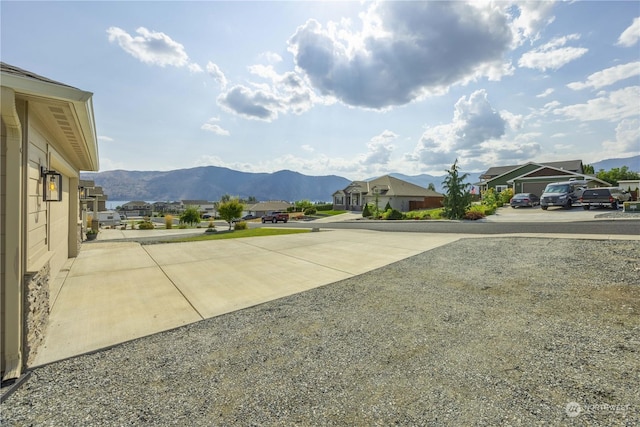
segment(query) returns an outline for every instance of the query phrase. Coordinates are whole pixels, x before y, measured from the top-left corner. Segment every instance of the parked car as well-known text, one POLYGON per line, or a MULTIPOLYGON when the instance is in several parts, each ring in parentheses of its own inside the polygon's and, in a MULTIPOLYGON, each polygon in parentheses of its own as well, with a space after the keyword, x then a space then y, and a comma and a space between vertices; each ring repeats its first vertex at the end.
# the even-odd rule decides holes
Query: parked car
POLYGON ((536 195, 532 193, 518 193, 513 196, 510 201, 510 205, 512 208, 521 207, 533 207, 540 204, 540 198, 536 195))
POLYGON ((624 202, 630 200, 630 195, 628 192, 617 187, 603 187, 601 188, 596 188, 588 189, 584 191, 580 200, 584 210, 589 210, 591 206, 600 207, 609 207, 617 210, 620 205, 624 202))
POLYGON ((211 214, 206 213, 202 215, 202 219, 214 219, 214 216, 211 214))
POLYGON ((258 216, 256 215, 249 214, 244 216, 243 215, 242 220, 249 220, 258 218, 258 216))
POLYGON ((543 210, 547 210, 548 206, 558 206, 567 209, 571 209, 574 203, 578 202, 583 192, 586 188, 587 182, 583 180, 570 180, 568 181, 551 183, 547 185, 540 199, 540 205, 543 210))
POLYGON ((276 212, 271 212, 262 216, 261 219, 263 224, 264 223, 269 222, 276 223, 279 221, 286 223, 288 222, 289 218, 289 214, 285 212, 279 211, 274 211, 276 212))

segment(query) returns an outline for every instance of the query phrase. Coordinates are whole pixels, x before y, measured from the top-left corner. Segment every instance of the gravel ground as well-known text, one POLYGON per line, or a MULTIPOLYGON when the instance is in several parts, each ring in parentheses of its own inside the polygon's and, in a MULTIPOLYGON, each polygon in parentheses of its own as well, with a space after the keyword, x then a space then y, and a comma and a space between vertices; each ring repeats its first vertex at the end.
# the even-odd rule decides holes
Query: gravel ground
POLYGON ((35 369, 27 380, 1 404, 2 426, 247 425, 346 425, 351 426, 428 425, 553 425, 636 426, 640 421, 640 242, 524 238, 464 239, 354 278, 76 358, 35 369))

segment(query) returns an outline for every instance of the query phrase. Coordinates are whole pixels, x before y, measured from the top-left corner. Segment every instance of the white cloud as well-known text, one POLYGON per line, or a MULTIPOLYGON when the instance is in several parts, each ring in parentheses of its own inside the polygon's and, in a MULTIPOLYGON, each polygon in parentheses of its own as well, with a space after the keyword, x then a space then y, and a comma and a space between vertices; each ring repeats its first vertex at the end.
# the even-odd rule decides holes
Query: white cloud
POLYGON ((190 63, 188 66, 189 71, 193 73, 200 73, 204 71, 197 63, 190 63))
POLYGON ((112 138, 107 136, 102 135, 98 136, 98 138, 99 141, 109 142, 113 142, 115 140, 112 138))
POLYGON ((454 107, 453 122, 426 129, 413 152, 405 155, 406 160, 423 164, 432 170, 449 167, 457 158, 461 166, 468 167, 479 167, 481 162, 495 163, 509 159, 520 159, 539 150, 539 144, 530 141, 520 142, 509 142, 501 140, 506 136, 507 127, 516 130, 521 128, 524 120, 522 116, 505 111, 498 113, 489 103, 487 93, 483 90, 479 90, 472 93, 468 99, 460 98, 454 107))
POLYGON ((259 55, 259 59, 263 59, 267 62, 272 64, 281 62, 283 60, 282 57, 278 54, 274 52, 264 52, 263 53, 259 55))
POLYGON ((640 99, 640 86, 631 86, 626 88, 607 93, 600 94, 600 96, 590 100, 583 104, 576 104, 564 107, 553 109, 554 114, 581 121, 607 120, 612 121, 617 121, 631 117, 637 117, 639 113, 638 104, 638 99, 640 99))
POLYGON ((616 128, 616 137, 615 141, 605 141, 602 145, 603 149, 609 156, 614 157, 618 156, 623 157, 627 155, 637 155, 640 144, 640 119, 635 118, 633 119, 626 119, 619 122, 616 128))
POLYGON ((633 62, 608 68, 590 75, 585 82, 573 82, 566 85, 573 90, 578 90, 591 87, 591 88, 598 89, 615 83, 625 79, 640 75, 640 62, 633 62))
POLYGON ((162 67, 169 65, 177 67, 183 67, 188 66, 191 71, 197 71, 202 69, 196 64, 191 64, 183 45, 173 40, 167 35, 161 32, 150 31, 144 27, 140 27, 136 30, 137 36, 133 37, 121 28, 115 27, 111 27, 107 29, 108 38, 110 42, 117 42, 120 47, 135 58, 140 60, 141 62, 162 67))
POLYGON ((548 88, 543 92, 535 96, 539 98, 544 98, 554 93, 555 89, 551 88, 548 88))
POLYGON ((555 4, 555 1, 520 1, 509 6, 517 8, 517 17, 513 20, 512 24, 514 28, 514 32, 519 35, 515 41, 520 45, 524 40, 528 39, 532 41, 539 39, 539 35, 540 29, 552 23, 555 19, 551 12, 555 4))
POLYGON ((229 136, 230 132, 229 131, 224 129, 220 126, 216 124, 208 123, 206 123, 201 126, 201 129, 223 136, 229 136))
POLYGON ((309 152, 311 153, 315 151, 314 147, 311 147, 313 146, 307 144, 303 144, 301 147, 301 149, 307 152, 309 152))
POLYGON ((358 33, 351 30, 349 22, 331 23, 324 27, 315 20, 310 20, 298 29, 289 40, 289 51, 293 54, 296 65, 322 95, 334 97, 348 105, 379 109, 405 104, 430 94, 445 92, 449 86, 485 75, 497 80, 501 73, 510 72, 509 66, 505 66, 502 56, 512 43, 512 34, 506 14, 496 5, 489 3, 435 2, 380 2, 371 7, 362 17, 364 29, 358 33))
POLYGON ((213 77, 216 82, 219 83, 222 88, 225 88, 228 82, 224 74, 218 66, 210 60, 207 64, 206 69, 208 74, 213 77))
POLYGON ((399 136, 394 133, 386 129, 383 133, 372 138, 367 145, 368 151, 361 161, 361 164, 366 166, 385 165, 389 163, 394 147, 391 143, 399 136))
POLYGON ((640 17, 636 17, 633 22, 620 36, 618 40, 617 44, 626 47, 630 47, 636 44, 640 38, 640 17))
POLYGON ((579 35, 574 34, 568 36, 557 38, 537 48, 523 54, 518 62, 519 67, 537 69, 543 71, 548 69, 557 70, 570 62, 579 58, 588 52, 588 49, 575 47, 565 47, 565 44, 570 41, 579 39, 579 35))
POLYGON ((254 83, 252 88, 241 85, 236 85, 218 97, 218 103, 228 111, 246 118, 268 121, 276 119, 280 113, 285 114, 290 112, 294 114, 301 114, 309 110, 315 103, 319 101, 313 92, 300 76, 293 72, 289 72, 279 75, 271 66, 255 65, 248 68, 252 74, 271 81, 263 84, 254 83))

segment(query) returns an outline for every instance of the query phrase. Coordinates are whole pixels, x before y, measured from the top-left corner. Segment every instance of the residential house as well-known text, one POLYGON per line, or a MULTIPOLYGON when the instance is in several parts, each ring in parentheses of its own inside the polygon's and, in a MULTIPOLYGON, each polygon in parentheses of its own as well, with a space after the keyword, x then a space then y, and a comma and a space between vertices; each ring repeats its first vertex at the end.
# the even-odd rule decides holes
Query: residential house
POLYGON ((176 201, 170 201, 160 202, 161 201, 152 203, 152 208, 153 212, 162 213, 164 214, 169 213, 175 214, 179 213, 183 211, 183 207, 182 202, 176 201))
POLYGON ((82 232, 80 201, 80 171, 99 171, 98 148, 91 93, 44 77, 20 68, 0 62, 1 115, 0 198, 0 274, 1 328, 0 365, 2 380, 17 379, 32 361, 43 340, 51 303, 50 296, 57 294, 54 279, 69 258, 77 256, 80 247, 82 232))
POLYGON ((108 196, 104 194, 103 190, 101 186, 96 186, 94 180, 82 180, 81 178, 79 185, 81 207, 83 211, 99 212, 106 211, 106 201, 108 200, 108 196))
POLYGON ((270 212, 279 211, 286 211, 290 208, 294 206, 290 203, 283 201, 263 201, 246 207, 244 211, 256 216, 261 216, 266 214, 270 212))
POLYGON ((138 217, 151 216, 153 212, 151 204, 144 201, 131 201, 126 203, 121 206, 121 212, 127 217, 138 217))
POLYGON ((197 208, 200 213, 205 214, 214 214, 216 209, 215 203, 211 201, 201 200, 182 200, 182 204, 184 208, 193 207, 197 208))
POLYGON ((570 161, 541 163, 531 162, 521 165, 492 167, 480 176, 481 182, 474 184, 479 187, 482 193, 492 187, 498 193, 508 188, 512 188, 515 193, 533 193, 540 196, 548 184, 554 182, 574 180, 583 180, 588 181, 588 187, 609 185, 594 176, 583 173, 583 164, 581 160, 572 160, 570 161))
POLYGON ((369 181, 352 181, 345 189, 336 191, 333 195, 334 210, 343 210, 361 211, 366 204, 377 205, 381 210, 388 204, 394 209, 404 212, 421 209, 437 208, 441 207, 444 196, 432 190, 401 180, 390 175, 386 175, 369 181))
POLYGON ((640 181, 640 180, 635 179, 637 180, 622 180, 618 181, 618 186, 623 189, 628 190, 630 191, 632 198, 634 201, 639 199, 640 181))

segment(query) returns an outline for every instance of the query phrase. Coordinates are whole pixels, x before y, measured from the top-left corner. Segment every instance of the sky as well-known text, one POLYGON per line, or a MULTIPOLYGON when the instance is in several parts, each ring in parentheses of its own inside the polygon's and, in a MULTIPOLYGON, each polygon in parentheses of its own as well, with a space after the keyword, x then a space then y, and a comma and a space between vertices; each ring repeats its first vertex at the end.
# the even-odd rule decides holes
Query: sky
POLYGON ((585 163, 640 154, 640 2, 580 1, 366 2, 246 1, 21 2, 1 1, 1 61, 92 93, 101 170, 162 171, 212 165, 248 172, 273 172, 285 169, 312 176, 337 175, 356 181, 389 173, 442 175, 456 161, 464 172, 484 172, 488 167, 580 159, 585 163))

